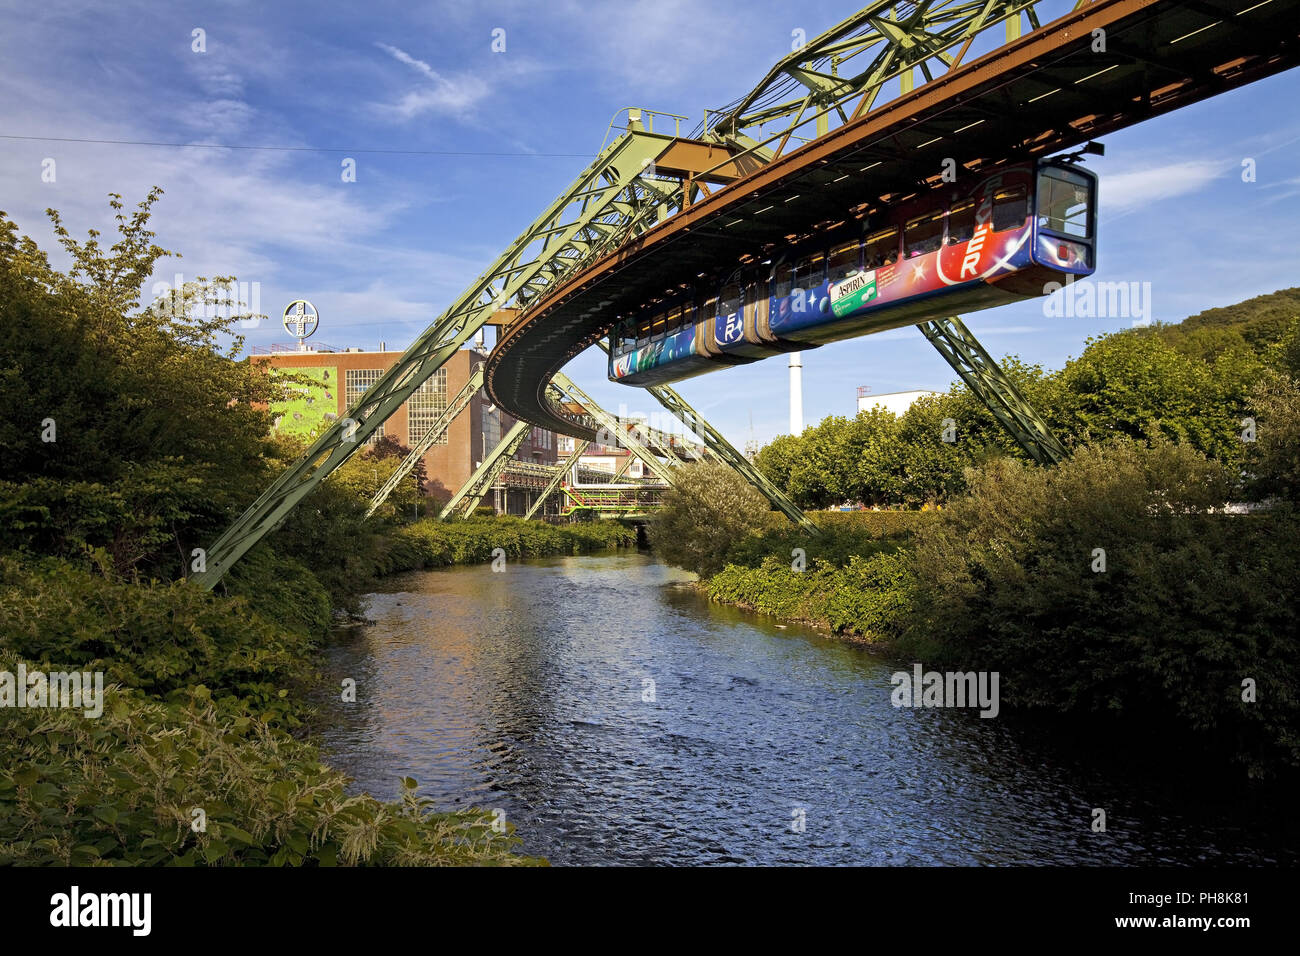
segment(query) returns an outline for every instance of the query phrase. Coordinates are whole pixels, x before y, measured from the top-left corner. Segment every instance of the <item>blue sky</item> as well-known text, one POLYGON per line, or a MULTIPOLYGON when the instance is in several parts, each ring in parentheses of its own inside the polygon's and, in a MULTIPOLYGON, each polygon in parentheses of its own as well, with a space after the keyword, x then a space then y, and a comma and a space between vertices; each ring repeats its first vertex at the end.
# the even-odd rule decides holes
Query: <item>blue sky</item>
MULTIPOLYGON (((160 243, 185 255, 162 263, 158 277, 228 274, 259 284, 261 309, 274 319, 247 334, 250 346, 286 340, 277 315, 292 298, 310 298, 323 315, 316 339, 332 345, 401 348, 418 334, 591 161, 616 110, 631 105, 700 116, 748 91, 789 48, 793 29, 814 36, 856 10, 851 1, 661 0, 319 5, 297 3, 51 3, 0 6, 0 134, 16 136, 202 144, 343 147, 350 152, 177 148, 0 139, 0 206, 61 263, 42 211, 56 206, 73 232, 112 228, 105 194, 118 191, 133 204, 154 184, 167 190, 153 220, 160 243), (362 149, 506 153, 469 156, 368 153, 362 149), (339 164, 345 154, 357 160, 357 182, 342 183, 339 164), (495 28, 506 30, 506 52, 490 51, 495 28), (56 182, 42 182, 42 161, 56 160, 56 182), (206 33, 206 53, 191 50, 196 27, 206 33)), ((1106 138, 1107 157, 1089 163, 1102 177, 1098 280, 1150 282, 1154 319, 1175 321, 1202 309, 1299 284, 1300 186, 1300 73, 1293 71, 1106 138), (1244 158, 1256 161, 1256 182, 1241 181, 1244 158)), ((877 392, 946 387, 954 374, 917 332, 907 328, 804 353, 805 419, 854 412, 857 385, 877 392)), ((738 445, 753 436, 762 442, 787 429, 787 375, 783 358, 687 381, 678 389, 738 445)), ((1037 300, 974 314, 966 320, 995 357, 1010 353, 1054 369, 1081 351, 1087 336, 1130 326, 1131 318, 1049 318, 1037 300)), ((595 351, 572 362, 568 372, 605 407, 647 413, 660 410, 643 392, 609 383, 595 351)))

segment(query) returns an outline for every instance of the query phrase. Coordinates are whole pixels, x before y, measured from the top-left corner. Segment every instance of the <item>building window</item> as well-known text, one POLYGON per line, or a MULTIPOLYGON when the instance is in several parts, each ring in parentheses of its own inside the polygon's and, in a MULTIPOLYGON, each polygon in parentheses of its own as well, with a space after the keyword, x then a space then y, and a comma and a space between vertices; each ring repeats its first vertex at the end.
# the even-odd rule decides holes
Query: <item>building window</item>
MULTIPOLYGON (((345 373, 345 402, 347 411, 351 411, 369 388, 375 384, 384 374, 384 369, 347 369, 345 373)), ((367 444, 371 444, 385 434, 384 427, 381 423, 367 440, 367 444)))
MULTIPOLYGON (((434 424, 447 408, 447 368, 440 368, 431 376, 412 394, 407 403, 408 417, 408 444, 413 447, 422 441, 434 424)), ((447 433, 445 429, 442 434, 433 444, 440 445, 447 445, 447 433)))
POLYGON ((484 408, 482 419, 482 454, 485 459, 494 450, 501 440, 501 425, 500 412, 494 408, 491 412, 484 408))

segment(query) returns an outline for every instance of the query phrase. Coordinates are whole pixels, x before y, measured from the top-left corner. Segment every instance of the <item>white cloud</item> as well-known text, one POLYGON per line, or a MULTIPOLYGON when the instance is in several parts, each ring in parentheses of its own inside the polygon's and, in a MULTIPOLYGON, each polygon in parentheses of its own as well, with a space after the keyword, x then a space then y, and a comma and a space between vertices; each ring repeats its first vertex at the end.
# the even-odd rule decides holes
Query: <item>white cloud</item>
POLYGON ((449 77, 439 73, 426 62, 416 58, 399 48, 377 41, 377 46, 397 61, 409 67, 423 78, 423 84, 405 92, 393 103, 375 105, 378 114, 404 121, 429 113, 462 116, 490 94, 490 87, 478 75, 462 74, 449 77))
POLYGON ((1198 192, 1212 181, 1225 174, 1230 166, 1219 160, 1206 159, 1148 166, 1126 172, 1111 173, 1106 176, 1100 190, 1100 203, 1103 210, 1125 213, 1157 201, 1198 192))

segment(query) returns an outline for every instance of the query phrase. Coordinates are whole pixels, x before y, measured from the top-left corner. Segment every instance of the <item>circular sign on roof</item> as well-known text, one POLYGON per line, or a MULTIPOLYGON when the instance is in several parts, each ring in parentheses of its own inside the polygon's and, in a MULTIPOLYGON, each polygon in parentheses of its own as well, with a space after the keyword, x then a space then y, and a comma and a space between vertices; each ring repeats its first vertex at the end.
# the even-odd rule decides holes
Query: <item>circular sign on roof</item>
POLYGON ((319 315, 313 304, 306 300, 295 300, 286 307, 283 316, 283 325, 286 331, 300 340, 310 336, 315 332, 319 321, 319 315))

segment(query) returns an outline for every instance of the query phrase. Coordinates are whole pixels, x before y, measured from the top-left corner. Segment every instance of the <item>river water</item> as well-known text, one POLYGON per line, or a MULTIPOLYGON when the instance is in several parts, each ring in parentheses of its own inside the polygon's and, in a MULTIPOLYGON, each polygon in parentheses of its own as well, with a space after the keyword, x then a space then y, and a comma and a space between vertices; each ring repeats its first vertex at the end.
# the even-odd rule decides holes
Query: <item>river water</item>
POLYGON ((890 674, 911 666, 815 633, 709 603, 688 586, 691 577, 639 552, 512 562, 500 573, 480 565, 394 577, 368 599, 369 625, 350 629, 327 652, 323 667, 333 688, 348 676, 357 680, 358 702, 321 701, 327 759, 356 779, 353 789, 392 799, 402 776, 412 776, 440 808, 499 807, 518 828, 525 850, 559 864, 1164 864, 1297 862, 1295 842, 1232 822, 1243 814, 1232 802, 1180 795, 1135 776, 1133 765, 1087 756, 1006 716, 982 720, 975 710, 894 708, 890 674), (1093 832, 1094 807, 1106 811, 1106 832, 1093 832))

